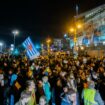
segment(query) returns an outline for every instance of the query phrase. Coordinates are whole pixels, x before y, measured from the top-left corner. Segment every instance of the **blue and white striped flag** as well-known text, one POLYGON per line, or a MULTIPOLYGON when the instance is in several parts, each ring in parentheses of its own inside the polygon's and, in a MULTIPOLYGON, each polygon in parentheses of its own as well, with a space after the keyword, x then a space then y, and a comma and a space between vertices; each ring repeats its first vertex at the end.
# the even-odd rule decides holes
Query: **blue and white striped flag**
POLYGON ((37 51, 30 38, 29 36, 23 43, 24 48, 25 47, 27 55, 28 56, 30 60, 32 60, 38 57, 39 56, 39 52, 37 51))

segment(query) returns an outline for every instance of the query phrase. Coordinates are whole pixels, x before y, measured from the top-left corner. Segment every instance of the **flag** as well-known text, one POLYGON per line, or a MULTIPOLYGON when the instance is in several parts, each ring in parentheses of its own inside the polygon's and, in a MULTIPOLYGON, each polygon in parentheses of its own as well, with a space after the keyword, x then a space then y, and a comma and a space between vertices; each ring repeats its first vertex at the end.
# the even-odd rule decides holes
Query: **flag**
POLYGON ((17 82, 16 81, 15 85, 18 90, 21 88, 21 85, 17 82))
POLYGON ((39 53, 36 49, 33 43, 30 38, 29 36, 23 43, 24 48, 25 47, 27 55, 28 56, 30 60, 32 60, 38 57, 39 55, 39 53))

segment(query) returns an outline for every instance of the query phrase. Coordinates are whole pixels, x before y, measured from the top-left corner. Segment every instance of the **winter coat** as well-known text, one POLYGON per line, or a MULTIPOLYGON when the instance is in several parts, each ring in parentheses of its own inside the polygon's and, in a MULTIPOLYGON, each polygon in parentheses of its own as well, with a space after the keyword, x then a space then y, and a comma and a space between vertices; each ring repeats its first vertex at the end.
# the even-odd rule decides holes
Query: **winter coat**
POLYGON ((62 101, 61 99, 61 105, 72 105, 72 103, 70 99, 69 98, 68 94, 66 94, 62 93, 61 96, 62 101))
POLYGON ((47 83, 43 83, 43 87, 44 93, 47 99, 47 102, 49 102, 51 98, 51 95, 50 86, 49 82, 45 82, 47 83))

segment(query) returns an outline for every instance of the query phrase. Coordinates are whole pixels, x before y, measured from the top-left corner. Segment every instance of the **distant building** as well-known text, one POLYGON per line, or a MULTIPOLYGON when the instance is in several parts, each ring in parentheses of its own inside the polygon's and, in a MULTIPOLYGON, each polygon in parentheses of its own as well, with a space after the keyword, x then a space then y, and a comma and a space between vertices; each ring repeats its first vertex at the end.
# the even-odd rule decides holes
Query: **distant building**
POLYGON ((71 42, 69 37, 67 38, 63 38, 62 43, 63 41, 63 50, 67 50, 66 51, 70 49, 71 45, 70 47, 70 42, 71 42))
MULTIPOLYGON (((82 22, 83 24, 83 31, 82 29, 83 33, 82 31, 83 35, 82 38, 82 44, 86 45, 90 44, 88 45, 100 43, 105 43, 105 4, 103 5, 102 5, 98 7, 86 12, 79 15, 78 14, 77 20, 78 22, 82 22)), ((78 37, 78 44, 80 44, 81 42, 81 40, 80 42, 81 38, 78 37)))
POLYGON ((55 51, 56 50, 69 50, 70 48, 70 39, 69 38, 65 38, 59 39, 55 38, 57 39, 54 39, 53 43, 55 51))
POLYGON ((57 50, 61 50, 63 47, 63 40, 61 39, 56 39, 58 38, 54 39, 53 43, 54 45, 54 49, 57 50))

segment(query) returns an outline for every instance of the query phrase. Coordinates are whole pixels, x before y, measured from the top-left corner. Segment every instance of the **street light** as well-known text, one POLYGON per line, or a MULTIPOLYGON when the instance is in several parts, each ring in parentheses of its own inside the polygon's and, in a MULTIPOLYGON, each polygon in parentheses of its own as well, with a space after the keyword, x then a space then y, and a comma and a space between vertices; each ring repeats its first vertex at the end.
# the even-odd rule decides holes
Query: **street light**
POLYGON ((42 54, 43 56, 44 50, 44 44, 42 42, 41 46, 42 54))
POLYGON ((64 38, 67 38, 67 34, 64 34, 64 38))
POLYGON ((79 24, 77 26, 78 29, 82 28, 82 26, 83 25, 79 24))
POLYGON ((48 38, 46 42, 49 44, 51 42, 50 38, 49 40, 48 38))
POLYGON ((10 51, 14 51, 14 44, 11 44, 10 47, 10 51))
POLYGON ((83 46, 79 47, 82 49, 80 50, 84 50, 84 47, 83 46))
POLYGON ((50 60, 49 56, 50 52, 50 47, 51 39, 47 39, 46 41, 47 45, 48 57, 48 66, 50 64, 50 60))
POLYGON ((0 42, 0 50, 2 53, 2 48, 3 44, 4 43, 0 42))
POLYGON ((71 27, 70 32, 74 32, 74 28, 72 28, 71 27))
MULTIPOLYGON (((105 46, 105 41, 103 41, 103 45, 105 46)), ((104 57, 105 55, 105 48, 104 50, 104 57)))
POLYGON ((19 31, 17 30, 13 30, 12 32, 14 36, 14 49, 15 47, 15 39, 16 35, 20 34, 19 33, 19 31))
POLYGON ((77 30, 82 28, 82 25, 80 24, 75 24, 77 25, 73 28, 70 28, 70 32, 73 33, 74 33, 74 41, 76 47, 77 37, 77 30))
POLYGON ((49 39, 46 40, 47 45, 48 55, 50 52, 50 46, 51 40, 49 39))
POLYGON ((80 24, 75 23, 74 29, 73 26, 71 29, 70 27, 70 32, 73 33, 74 33, 74 54, 75 52, 78 56, 78 52, 77 39, 77 33, 78 29, 82 28, 82 25, 80 24))

